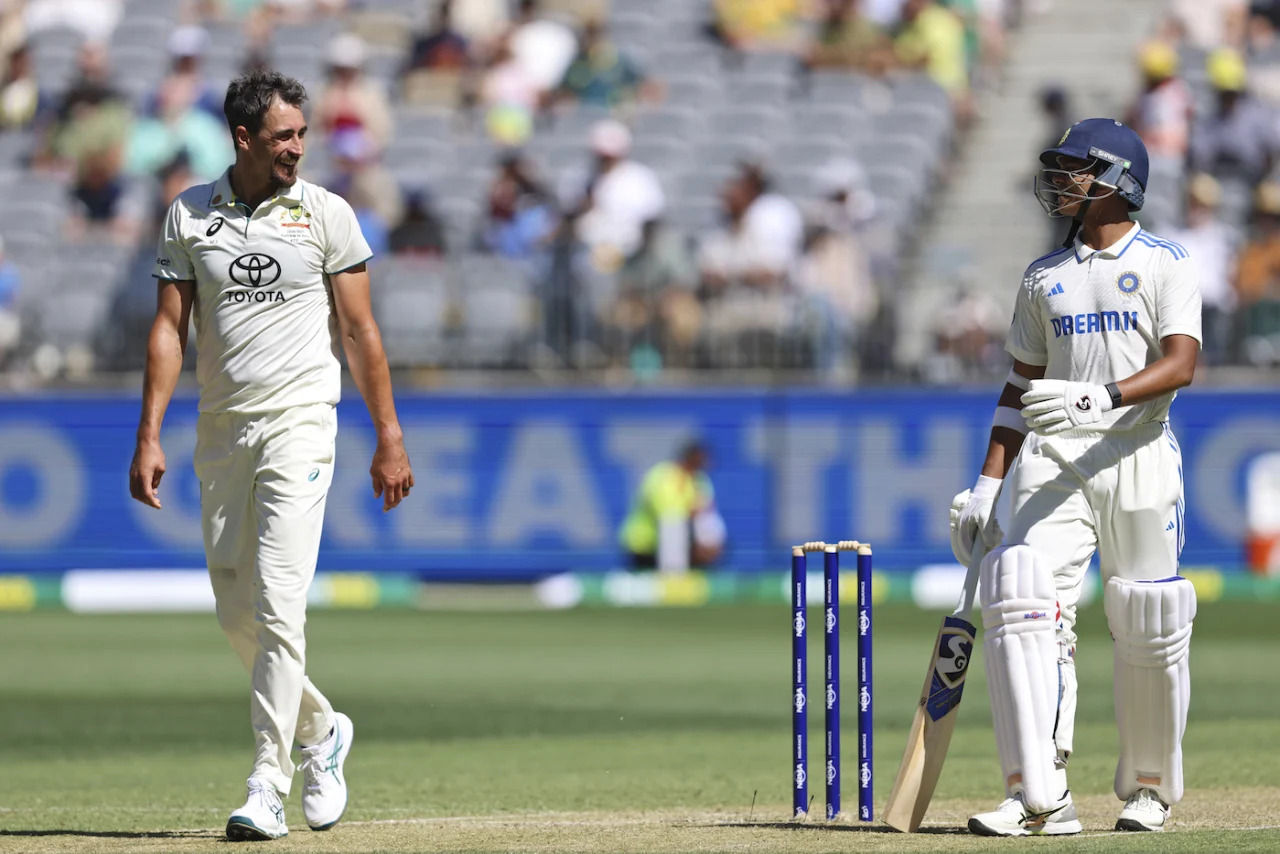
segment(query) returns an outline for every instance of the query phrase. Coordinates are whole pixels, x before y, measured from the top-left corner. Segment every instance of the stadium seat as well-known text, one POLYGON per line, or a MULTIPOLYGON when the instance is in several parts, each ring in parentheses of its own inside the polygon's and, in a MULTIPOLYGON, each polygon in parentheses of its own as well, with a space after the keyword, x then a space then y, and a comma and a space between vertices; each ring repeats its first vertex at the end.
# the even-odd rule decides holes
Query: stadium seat
POLYGON ((432 168, 442 171, 453 167, 453 148, 444 141, 430 138, 407 138, 400 136, 394 136, 383 157, 384 164, 394 172, 403 169, 419 168, 425 164, 430 164, 432 168))
MULTIPOLYGON (((666 102, 671 105, 677 105, 697 110, 715 106, 721 103, 723 88, 718 76, 708 76, 695 71, 680 70, 667 73, 663 83, 667 94, 666 102)), ((663 62, 660 56, 655 62, 663 62)))
POLYGON ((103 329, 110 310, 114 293, 110 288, 80 287, 60 291, 57 299, 44 299, 39 306, 39 327, 43 338, 64 351, 73 347, 94 349, 99 331, 103 329))
POLYGON ((451 286, 448 268, 443 262, 393 256, 380 262, 374 271, 373 308, 382 333, 389 362, 394 367, 406 367, 424 363, 439 364, 446 355, 451 313, 451 286))
POLYGON ((689 152, 688 142, 676 138, 660 137, 648 137, 638 140, 633 146, 631 158, 658 171, 668 171, 676 167, 687 164, 689 152))
POLYGON ((32 53, 31 58, 35 77, 42 85, 53 91, 60 91, 73 80, 77 59, 83 38, 79 32, 63 29, 56 29, 43 32, 32 43, 32 53))
POLYGON ((700 139, 706 132, 706 120, 703 112, 684 105, 668 105, 662 107, 641 112, 633 122, 633 132, 637 139, 654 138, 663 138, 688 142, 700 139))
POLYGON ((710 130, 715 138, 732 137, 756 137, 767 140, 777 139, 789 132, 789 118, 787 112, 779 106, 769 105, 750 100, 744 100, 717 110, 710 115, 710 130))

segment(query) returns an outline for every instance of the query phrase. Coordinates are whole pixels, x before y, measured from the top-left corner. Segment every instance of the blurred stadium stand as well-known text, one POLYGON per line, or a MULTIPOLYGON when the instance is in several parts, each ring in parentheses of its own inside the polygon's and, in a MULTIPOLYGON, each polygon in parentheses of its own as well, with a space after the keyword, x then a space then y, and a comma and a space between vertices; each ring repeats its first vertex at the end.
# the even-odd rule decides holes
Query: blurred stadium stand
MULTIPOLYGON (((1006 370, 999 349, 1020 268, 1051 238, 1026 188, 1040 142, 1065 115, 1037 116, 1035 101, 1046 86, 1079 83, 1075 106, 1125 114, 1139 83, 1131 62, 1142 39, 1160 37, 1171 45, 1200 123, 1212 123, 1216 95, 1206 62, 1221 45, 1197 43, 1175 13, 1188 4, 1138 0, 1095 46, 1108 61, 1047 62, 1060 40, 1116 16, 1081 12, 1112 0, 914 0, 874 3, 779 0, 453 0, 288 0, 13 0, 0 6, 0 48, 10 54, 0 94, 0 238, 0 372, 26 384, 139 370, 154 298, 149 275, 158 215, 182 187, 213 179, 231 155, 219 110, 228 80, 247 67, 267 64, 304 81, 310 93, 311 136, 302 174, 351 200, 378 255, 372 269, 377 314, 394 368, 659 379, 754 369, 838 381, 985 379, 1006 370), (593 175, 593 145, 646 168, 611 183, 593 175), (965 63, 959 83, 935 62, 951 50, 965 63), (656 176, 662 199, 640 204, 647 192, 646 175, 656 176), (620 121, 630 136, 599 135, 604 120, 620 121), (797 216, 801 226, 792 244, 777 236, 797 216)), ((1225 324, 1247 323, 1254 343, 1213 353, 1220 363, 1267 364, 1280 360, 1280 329, 1272 328, 1280 287, 1264 275, 1249 303, 1228 293, 1225 324)), ((1270 125, 1280 41, 1261 38, 1269 4, 1256 3, 1249 37, 1222 26, 1249 72, 1268 85, 1258 104, 1270 125)), ((1153 165, 1148 226, 1180 229, 1190 156, 1153 165)), ((1261 174, 1246 186, 1220 173, 1218 211, 1232 230, 1232 253, 1249 242, 1261 174)), ((1276 132, 1263 143, 1270 171, 1276 132)), ((1218 60, 1217 80, 1235 73, 1218 60)))

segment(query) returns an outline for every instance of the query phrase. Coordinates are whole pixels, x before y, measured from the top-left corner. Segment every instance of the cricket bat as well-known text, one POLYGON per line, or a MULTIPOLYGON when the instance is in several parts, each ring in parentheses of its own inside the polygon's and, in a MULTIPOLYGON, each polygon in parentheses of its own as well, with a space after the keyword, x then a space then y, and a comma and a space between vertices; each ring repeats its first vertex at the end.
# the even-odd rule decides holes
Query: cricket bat
POLYGON ((976 627, 966 619, 972 607, 979 565, 985 552, 976 548, 965 580, 965 590, 956 611, 944 618, 933 647, 933 652, 901 764, 883 816, 887 824, 904 833, 914 832, 919 828, 935 790, 955 726, 967 672, 976 639, 976 627))

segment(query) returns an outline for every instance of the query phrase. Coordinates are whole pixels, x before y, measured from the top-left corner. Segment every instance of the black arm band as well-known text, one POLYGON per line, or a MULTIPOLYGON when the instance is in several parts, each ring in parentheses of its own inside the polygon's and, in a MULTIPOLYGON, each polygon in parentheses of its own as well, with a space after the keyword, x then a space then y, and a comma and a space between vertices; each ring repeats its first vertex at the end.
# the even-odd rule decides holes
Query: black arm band
POLYGON ((1116 382, 1110 382, 1104 386, 1110 397, 1113 409, 1118 408, 1122 405, 1122 394, 1116 382))

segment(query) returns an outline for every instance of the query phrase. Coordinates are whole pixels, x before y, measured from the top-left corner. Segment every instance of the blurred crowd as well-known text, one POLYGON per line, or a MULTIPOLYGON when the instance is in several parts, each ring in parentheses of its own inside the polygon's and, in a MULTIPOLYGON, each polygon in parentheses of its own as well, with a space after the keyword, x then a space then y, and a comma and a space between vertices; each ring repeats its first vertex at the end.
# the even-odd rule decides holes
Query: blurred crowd
POLYGON ((1199 269, 1204 311, 1204 360, 1211 364, 1280 365, 1280 157, 1280 1, 1261 0, 1172 0, 1160 30, 1136 52, 1142 91, 1130 108, 1128 121, 1141 133, 1151 153, 1157 205, 1148 210, 1142 221, 1185 247, 1199 269))
POLYGON ((950 120, 960 132, 973 119, 973 91, 998 83, 1005 39, 1030 0, 424 0, 0 0, 0 167, 40 177, 40 214, 58 206, 48 226, 0 220, 11 254, 55 254, 70 246, 104 247, 102 258, 129 257, 89 354, 54 353, 49 323, 24 330, 24 304, 38 303, 39 266, 0 261, 0 368, 25 354, 39 371, 136 368, 154 294, 146 285, 159 216, 183 188, 216 178, 233 158, 220 104, 226 81, 241 70, 270 65, 305 80, 312 96, 307 176, 349 199, 376 254, 433 265, 476 254, 502 258, 532 283, 532 334, 560 365, 618 367, 649 376, 669 367, 797 367, 843 379, 867 372, 890 372, 894 293, 901 255, 910 243, 914 213, 889 215, 893 200, 875 188, 879 176, 851 150, 821 149, 821 156, 802 165, 729 133, 719 138, 724 162, 703 194, 691 200, 677 168, 688 154, 678 133, 656 140, 637 136, 637 126, 700 113, 690 75, 670 72, 674 59, 715 74, 767 67, 770 77, 745 70, 746 78, 778 87, 779 110, 834 73, 865 83, 923 75, 944 93, 950 120), (470 199, 458 190, 464 165, 488 172, 470 199), (71 74, 41 76, 61 56, 71 74), (680 47, 665 45, 670 27, 684 34, 680 47), (778 181, 803 166, 807 183, 778 181), (574 137, 547 153, 540 141, 574 137))

